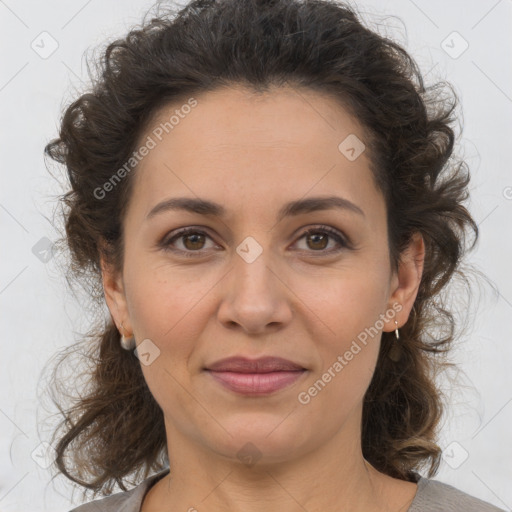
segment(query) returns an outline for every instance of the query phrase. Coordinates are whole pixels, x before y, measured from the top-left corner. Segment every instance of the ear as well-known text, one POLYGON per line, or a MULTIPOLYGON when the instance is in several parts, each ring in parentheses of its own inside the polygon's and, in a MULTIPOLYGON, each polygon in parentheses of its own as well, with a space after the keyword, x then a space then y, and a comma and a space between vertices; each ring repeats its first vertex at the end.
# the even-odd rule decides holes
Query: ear
MULTIPOLYGON (((133 329, 129 317, 125 292, 124 285, 121 273, 117 271, 107 262, 103 251, 100 251, 100 260, 104 293, 106 302, 112 318, 120 333, 127 337, 133 336, 133 329)), ((102 248, 105 243, 101 243, 102 248)))
POLYGON ((397 311, 395 316, 383 330, 389 332, 401 327, 406 323, 415 301, 420 285, 424 267, 425 247, 423 238, 419 232, 414 233, 408 246, 401 254, 397 270, 394 274, 391 281, 391 294, 388 301, 388 308, 397 311), (395 319, 399 325, 394 324, 395 319))

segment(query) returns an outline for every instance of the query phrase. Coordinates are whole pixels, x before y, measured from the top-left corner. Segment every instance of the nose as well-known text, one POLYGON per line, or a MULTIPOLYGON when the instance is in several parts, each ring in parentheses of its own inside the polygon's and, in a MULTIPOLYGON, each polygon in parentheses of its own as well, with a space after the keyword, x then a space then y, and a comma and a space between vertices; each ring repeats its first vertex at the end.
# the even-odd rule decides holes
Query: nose
POLYGON ((218 313, 218 319, 226 328, 243 330, 246 334, 262 334, 280 329, 287 325, 292 319, 293 313, 290 300, 293 294, 285 284, 283 277, 279 275, 279 270, 270 257, 270 250, 266 249, 254 261, 250 262, 237 254, 234 255, 233 266, 223 280, 222 298, 218 313))

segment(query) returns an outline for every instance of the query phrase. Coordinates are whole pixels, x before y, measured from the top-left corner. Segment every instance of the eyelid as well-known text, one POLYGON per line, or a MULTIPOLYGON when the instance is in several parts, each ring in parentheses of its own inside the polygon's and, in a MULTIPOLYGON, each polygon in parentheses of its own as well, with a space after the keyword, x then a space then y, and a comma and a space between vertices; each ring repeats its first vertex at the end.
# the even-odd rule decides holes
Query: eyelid
POLYGON ((204 255, 204 250, 190 251, 191 250, 186 251, 179 249, 171 248, 170 243, 171 241, 181 239, 179 238, 189 234, 201 234, 213 240, 213 238, 205 227, 199 226, 188 226, 183 228, 179 228, 168 233, 164 236, 159 244, 164 250, 175 253, 180 253, 186 257, 200 256, 204 255))
MULTIPOLYGON (((353 249, 354 245, 349 237, 339 230, 330 226, 324 225, 315 225, 317 226, 310 227, 305 230, 301 232, 300 236, 297 241, 301 239, 305 236, 309 234, 320 232, 321 233, 325 233, 332 238, 336 239, 341 247, 348 249, 353 249)), ((336 253, 335 249, 330 251, 306 251, 313 253, 317 252, 319 255, 323 254, 336 253)))
MULTIPOLYGON (((315 225, 305 228, 301 228, 296 236, 296 240, 294 244, 309 234, 316 233, 324 233, 336 240, 339 246, 337 249, 313 251, 315 250, 299 250, 299 252, 310 254, 317 257, 326 256, 339 253, 343 249, 354 250, 354 245, 349 237, 339 230, 327 225, 315 225)), ((176 249, 170 248, 170 242, 178 239, 188 234, 202 234, 209 238, 213 241, 213 237, 209 233, 207 228, 200 226, 186 226, 188 227, 179 228, 168 233, 164 236, 159 244, 164 250, 180 253, 186 257, 202 256, 204 253, 204 249, 200 249, 196 251, 176 249)))

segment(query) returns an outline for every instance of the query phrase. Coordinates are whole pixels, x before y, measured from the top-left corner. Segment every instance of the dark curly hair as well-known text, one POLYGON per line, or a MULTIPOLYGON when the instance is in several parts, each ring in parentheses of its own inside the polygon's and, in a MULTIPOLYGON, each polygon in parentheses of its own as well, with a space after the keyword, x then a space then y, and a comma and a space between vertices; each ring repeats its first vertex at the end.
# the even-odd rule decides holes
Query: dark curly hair
POLYGON ((66 166, 70 187, 60 198, 66 233, 57 243, 71 255, 67 281, 83 283, 96 305, 97 321, 83 341, 69 348, 53 371, 53 382, 62 384, 57 371, 71 353, 79 356, 77 366, 86 362, 83 385, 66 409, 61 406, 70 379, 58 388, 57 404, 64 419, 53 432, 57 471, 89 490, 109 494, 116 483, 124 490, 129 475, 137 481, 169 465, 163 414, 146 385, 138 359, 120 347, 118 330, 110 317, 106 321, 99 254, 117 269, 123 268, 123 217, 131 196, 135 168, 101 200, 96 192, 132 155, 147 126, 163 106, 222 87, 242 85, 258 93, 284 85, 325 93, 339 101, 363 125, 374 177, 386 201, 391 263, 397 268, 401 254, 417 231, 423 236, 426 251, 424 271, 416 299, 407 323, 401 328, 401 358, 389 356, 395 335, 384 331, 375 372, 364 399, 362 423, 362 455, 378 470, 397 479, 413 480, 413 471, 428 467, 429 478, 437 473, 441 451, 435 440, 443 410, 443 396, 434 379, 439 369, 448 366, 446 354, 455 338, 455 317, 442 298, 447 284, 461 271, 462 257, 478 240, 478 227, 463 203, 468 197, 469 169, 462 159, 454 159, 456 92, 445 81, 426 88, 417 64, 399 44, 363 25, 354 7, 330 0, 195 0, 178 10, 164 8, 120 39, 107 44, 89 90, 65 108, 58 137, 45 146, 45 155, 66 166))

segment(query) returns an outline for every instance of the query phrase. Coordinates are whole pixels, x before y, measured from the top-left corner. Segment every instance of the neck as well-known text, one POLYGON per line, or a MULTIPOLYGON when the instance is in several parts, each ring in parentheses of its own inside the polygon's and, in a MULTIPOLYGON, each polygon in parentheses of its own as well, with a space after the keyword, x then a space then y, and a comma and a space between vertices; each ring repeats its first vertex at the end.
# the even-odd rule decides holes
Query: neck
POLYGON ((144 501, 142 512, 170 512, 176 510, 206 510, 213 512, 229 510, 233 512, 295 512, 300 509, 311 511, 342 510, 346 512, 369 512, 387 510, 406 510, 414 495, 417 485, 393 479, 375 470, 362 456, 360 442, 347 442, 341 432, 316 449, 285 460, 273 460, 263 455, 252 464, 249 459, 228 458, 191 442, 189 437, 183 436, 166 423, 168 438, 173 440, 169 453, 170 473, 151 488, 144 501))

